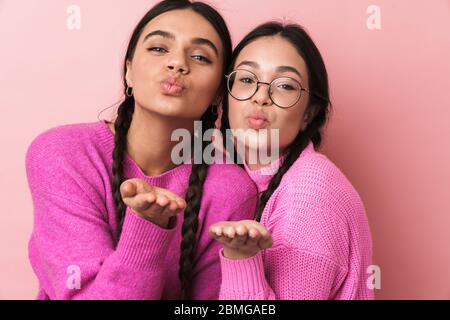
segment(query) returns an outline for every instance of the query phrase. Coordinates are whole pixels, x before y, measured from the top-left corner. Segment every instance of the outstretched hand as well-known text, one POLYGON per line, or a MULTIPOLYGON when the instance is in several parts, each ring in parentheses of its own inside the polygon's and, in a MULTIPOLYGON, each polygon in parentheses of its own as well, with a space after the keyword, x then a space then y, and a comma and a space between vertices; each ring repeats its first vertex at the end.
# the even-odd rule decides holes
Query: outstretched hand
POLYGON ((252 220, 243 220, 239 221, 224 221, 213 224, 209 230, 209 235, 214 239, 220 242, 224 245, 223 253, 225 257, 232 259, 244 259, 253 256, 262 250, 271 247, 273 243, 272 237, 269 231, 259 222, 252 220))
POLYGON ((122 183, 120 187, 121 196, 126 206, 132 209, 138 215, 162 227, 168 228, 170 218, 175 216, 184 209, 186 208, 186 204, 185 200, 176 194, 166 189, 152 186, 143 180, 139 179, 129 179, 122 183))

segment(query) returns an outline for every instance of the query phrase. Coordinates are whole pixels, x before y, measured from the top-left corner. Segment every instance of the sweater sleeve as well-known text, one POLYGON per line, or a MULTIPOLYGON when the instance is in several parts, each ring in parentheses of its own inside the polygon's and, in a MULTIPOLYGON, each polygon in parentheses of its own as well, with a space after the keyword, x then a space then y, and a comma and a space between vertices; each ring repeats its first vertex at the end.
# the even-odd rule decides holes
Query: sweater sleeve
POLYGON ((53 146, 48 144, 45 139, 38 139, 28 150, 26 160, 27 178, 32 197, 34 210, 34 224, 29 246, 29 256, 31 264, 39 280, 41 287, 51 299, 159 299, 162 294, 165 253, 174 234, 174 230, 166 230, 134 214, 131 210, 127 208, 120 242, 116 245, 105 213, 100 208, 102 203, 94 203, 91 195, 84 192, 85 181, 75 178, 83 176, 77 171, 73 171, 70 160, 58 153, 50 155, 46 149, 53 146))
POLYGON ((261 251, 251 258, 240 260, 227 259, 221 253, 222 281, 220 299, 225 300, 270 300, 274 299, 285 300, 304 300, 329 299, 335 286, 339 283, 336 279, 342 279, 346 271, 328 258, 320 255, 295 248, 290 248, 283 245, 266 250, 266 269, 270 270, 272 287, 270 286, 265 274, 265 268, 261 251))

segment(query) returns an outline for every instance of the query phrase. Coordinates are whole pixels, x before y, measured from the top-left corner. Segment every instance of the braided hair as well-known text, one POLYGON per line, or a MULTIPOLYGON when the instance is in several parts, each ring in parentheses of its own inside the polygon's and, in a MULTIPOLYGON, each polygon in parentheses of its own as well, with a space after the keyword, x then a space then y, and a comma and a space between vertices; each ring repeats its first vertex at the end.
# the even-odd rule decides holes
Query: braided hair
MULTIPOLYGON (((191 9, 206 19, 214 28, 222 40, 224 54, 222 70, 226 70, 230 61, 232 48, 231 39, 226 23, 219 13, 213 7, 201 2, 192 3, 188 0, 163 0, 148 11, 135 28, 131 37, 126 54, 123 68, 124 100, 120 103, 114 123, 115 133, 114 141, 112 173, 112 189, 118 226, 117 241, 119 240, 124 220, 126 207, 121 196, 120 187, 124 181, 123 170, 123 162, 127 149, 127 134, 131 124, 135 107, 135 101, 133 95, 129 94, 126 80, 127 62, 132 61, 138 41, 146 25, 154 18, 166 12, 179 9, 191 9)), ((190 298, 189 290, 194 262, 194 255, 197 241, 198 215, 200 209, 204 183, 206 179, 208 166, 203 160, 201 164, 193 164, 185 199, 187 204, 184 214, 184 221, 182 227, 182 234, 179 276, 181 287, 181 298, 186 299, 190 298)), ((210 105, 201 118, 202 126, 206 130, 214 127, 217 117, 217 112, 213 112, 216 106, 210 105)), ((203 142, 202 149, 206 147, 206 142, 203 142)), ((223 78, 221 87, 225 86, 223 78)))
MULTIPOLYGON (((263 211, 268 201, 273 193, 279 186, 284 175, 289 169, 307 146, 310 140, 313 142, 315 149, 319 148, 322 141, 322 135, 321 130, 327 120, 331 104, 329 97, 328 77, 324 62, 318 49, 308 34, 301 26, 294 24, 283 25, 277 22, 267 22, 257 27, 248 34, 237 46, 233 52, 231 66, 228 71, 231 72, 240 53, 247 45, 259 38, 270 36, 281 36, 292 44, 296 49, 299 54, 304 60, 308 69, 310 94, 310 100, 305 112, 314 115, 304 130, 299 132, 293 141, 283 152, 284 160, 279 168, 270 181, 266 190, 261 193, 257 208, 255 215, 255 220, 259 222, 263 211)), ((226 130, 230 128, 228 116, 228 101, 224 98, 223 105, 223 115, 221 121, 221 129, 223 135, 226 130)))

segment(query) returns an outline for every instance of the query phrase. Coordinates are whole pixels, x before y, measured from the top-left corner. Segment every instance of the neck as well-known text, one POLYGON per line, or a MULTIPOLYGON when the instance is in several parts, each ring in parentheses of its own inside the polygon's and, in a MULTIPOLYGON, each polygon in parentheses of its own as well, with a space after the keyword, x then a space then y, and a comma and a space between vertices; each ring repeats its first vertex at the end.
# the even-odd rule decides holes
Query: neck
POLYGON ((270 165, 268 164, 261 164, 259 160, 255 162, 256 161, 252 161, 252 163, 249 162, 248 151, 249 150, 246 150, 245 161, 247 167, 252 171, 258 170, 264 167, 270 165))
MULTIPOLYGON (((244 160, 247 167, 252 171, 258 170, 265 167, 271 166, 272 162, 266 163, 266 160, 263 164, 260 160, 258 149, 252 149, 246 146, 245 149, 245 156, 244 160), (254 156, 250 158, 250 152, 254 152, 254 155, 258 155, 259 156, 254 156), (256 157, 256 161, 255 160, 256 157)), ((281 156, 283 151, 280 148, 279 152, 279 156, 281 156)), ((272 161, 276 161, 278 159, 272 159, 272 161)))
POLYGON ((174 130, 183 128, 189 130, 192 136, 194 125, 193 120, 185 119, 180 119, 165 117, 148 111, 136 105, 132 120, 127 137, 127 152, 131 158, 135 161, 146 175, 151 176, 157 176, 176 167, 171 158, 171 153, 174 146, 180 142, 171 140, 171 135, 174 130))

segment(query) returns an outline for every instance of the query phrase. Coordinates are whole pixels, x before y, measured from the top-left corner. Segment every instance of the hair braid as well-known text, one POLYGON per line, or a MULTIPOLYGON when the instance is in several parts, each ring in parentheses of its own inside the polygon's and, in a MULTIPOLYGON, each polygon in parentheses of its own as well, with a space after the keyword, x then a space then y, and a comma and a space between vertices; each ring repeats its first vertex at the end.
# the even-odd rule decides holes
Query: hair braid
MULTIPOLYGON (((201 156, 202 162, 199 164, 193 164, 191 173, 189 179, 189 184, 185 198, 187 206, 184 212, 184 220, 182 228, 182 236, 181 247, 179 276, 181 284, 181 299, 189 299, 189 289, 190 281, 194 264, 194 258, 196 245, 197 241, 196 236, 198 228, 198 218, 203 192, 203 185, 206 179, 207 174, 208 164, 204 163, 203 158, 201 156)), ((212 105, 201 118, 202 122, 205 127, 204 131, 214 127, 214 124, 217 118, 217 114, 211 113, 212 105)), ((202 153, 207 144, 206 142, 202 142, 202 153)))
POLYGON ((115 131, 114 139, 115 143, 113 151, 113 160, 112 169, 113 175, 112 188, 115 206, 116 216, 118 225, 117 240, 121 237, 120 236, 124 220, 126 207, 121 196, 120 187, 124 180, 123 173, 123 162, 127 148, 127 134, 131 124, 132 116, 134 112, 134 101, 133 97, 127 97, 118 109, 118 115, 114 125, 115 131))

